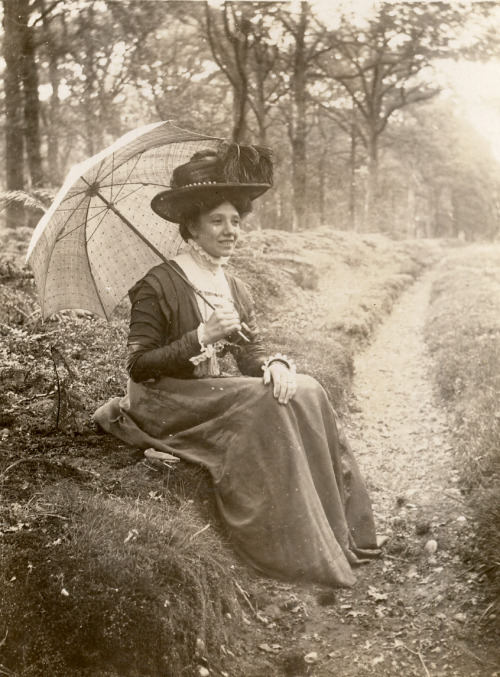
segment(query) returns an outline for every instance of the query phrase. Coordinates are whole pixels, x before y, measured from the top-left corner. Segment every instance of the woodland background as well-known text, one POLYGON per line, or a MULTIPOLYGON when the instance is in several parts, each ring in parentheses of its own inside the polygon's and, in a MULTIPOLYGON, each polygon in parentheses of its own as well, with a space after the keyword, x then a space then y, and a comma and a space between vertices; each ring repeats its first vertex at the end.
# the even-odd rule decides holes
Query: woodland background
MULTIPOLYGON (((1 0, 3 58, 0 63, 0 558, 0 674, 22 677, 111 677, 209 675, 222 677, 381 676, 491 677, 497 674, 500 607, 500 416, 498 410, 500 343, 500 245, 498 241, 500 169, 494 155, 494 133, 488 140, 471 124, 466 108, 445 82, 445 62, 493 63, 500 60, 500 3, 385 3, 365 17, 336 11, 337 2, 181 2, 145 0, 1 0), (124 302, 109 321, 65 310, 43 323, 32 273, 23 265, 32 230, 71 167, 135 127, 167 118, 192 131, 273 146, 276 157, 276 186, 260 202, 230 264, 251 288, 266 349, 284 351, 322 384, 361 451, 359 458, 376 506, 378 530, 389 537, 384 557, 359 571, 358 583, 350 592, 264 579, 238 560, 217 517, 213 489, 204 470, 184 464, 159 468, 145 463, 142 452, 100 432, 90 417, 100 404, 126 391, 125 350, 129 310, 124 302), (370 344, 394 313, 390 344, 369 371, 381 391, 392 393, 392 415, 360 407, 354 383, 357 356, 370 344)), ((500 115, 500 96, 491 85, 489 99, 500 115)))
POLYGON ((290 230, 310 228, 327 223, 338 229, 383 232, 396 237, 460 237, 464 239, 493 238, 498 234, 500 171, 487 140, 474 129, 438 71, 443 59, 487 60, 498 56, 500 11, 497 3, 384 3, 364 19, 312 2, 212 2, 156 0, 3 0, 3 49, 1 99, 2 119, 0 185, 4 188, 2 217, 10 228, 36 222, 72 164, 87 158, 132 128, 158 120, 173 119, 180 127, 235 140, 272 145, 276 156, 276 186, 256 213, 252 226, 290 230))

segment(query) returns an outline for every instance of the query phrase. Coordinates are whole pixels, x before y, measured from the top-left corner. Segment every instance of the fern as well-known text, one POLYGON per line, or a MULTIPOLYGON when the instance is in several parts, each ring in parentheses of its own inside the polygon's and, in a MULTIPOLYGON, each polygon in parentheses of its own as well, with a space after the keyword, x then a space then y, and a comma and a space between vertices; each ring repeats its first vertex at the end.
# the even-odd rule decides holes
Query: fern
POLYGON ((26 212, 39 215, 45 212, 50 204, 53 198, 52 194, 48 191, 40 189, 36 189, 30 193, 20 190, 0 192, 0 211, 11 204, 16 204, 21 206, 26 212))

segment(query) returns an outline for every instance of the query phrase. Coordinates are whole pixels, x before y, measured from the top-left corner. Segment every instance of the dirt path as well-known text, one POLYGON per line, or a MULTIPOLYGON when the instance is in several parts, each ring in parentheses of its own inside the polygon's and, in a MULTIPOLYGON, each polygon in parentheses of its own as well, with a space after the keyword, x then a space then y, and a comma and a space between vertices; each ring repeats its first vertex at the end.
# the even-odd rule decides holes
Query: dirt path
POLYGON ((433 274, 429 273, 403 296, 369 348, 357 358, 354 391, 360 411, 350 425, 353 444, 368 481, 372 483, 375 509, 382 532, 389 536, 386 563, 387 582, 377 580, 390 600, 406 610, 401 637, 402 647, 394 635, 395 653, 407 653, 407 658, 416 657, 409 650, 420 651, 417 674, 490 675, 494 673, 495 663, 490 663, 475 639, 474 656, 467 642, 476 631, 474 609, 480 593, 475 575, 467 572, 460 555, 472 528, 467 510, 457 487, 458 471, 454 460, 450 427, 447 415, 434 395, 432 381, 433 364, 423 338, 433 274))
MULTIPOLYGON (((440 677, 472 677, 500 675, 492 650, 478 639, 480 580, 467 570, 461 555, 473 526, 457 485, 458 473, 453 458, 450 426, 446 415, 433 394, 431 357, 427 352, 423 334, 433 276, 432 271, 405 292, 384 324, 380 327, 372 344, 357 358, 351 413, 345 420, 345 426, 372 495, 379 532, 389 537, 384 558, 359 570, 356 588, 325 597, 315 586, 303 587, 271 583, 267 584, 268 604, 264 611, 272 622, 261 634, 260 653, 275 653, 288 675, 305 674, 299 671, 299 655, 310 654, 306 673, 315 677, 368 675, 440 677)), ((270 657, 269 667, 277 665, 270 657)))

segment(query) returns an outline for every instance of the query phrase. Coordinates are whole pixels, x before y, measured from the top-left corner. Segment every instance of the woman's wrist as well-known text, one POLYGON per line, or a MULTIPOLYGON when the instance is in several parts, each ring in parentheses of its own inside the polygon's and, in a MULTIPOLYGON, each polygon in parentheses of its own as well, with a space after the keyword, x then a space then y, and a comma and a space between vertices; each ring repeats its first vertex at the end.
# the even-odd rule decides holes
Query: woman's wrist
POLYGON ((205 349, 205 323, 202 323, 198 326, 197 331, 197 335, 201 350, 205 349))
POLYGON ((279 362, 286 366, 290 370, 295 370, 295 365, 292 359, 287 358, 287 356, 280 353, 276 353, 275 355, 271 356, 266 360, 262 366, 262 370, 268 369, 273 362, 279 362))
POLYGON ((198 341, 200 345, 201 350, 203 350, 208 346, 216 344, 219 341, 212 339, 212 338, 209 332, 207 332, 206 325, 205 323, 201 323, 197 330, 198 341))

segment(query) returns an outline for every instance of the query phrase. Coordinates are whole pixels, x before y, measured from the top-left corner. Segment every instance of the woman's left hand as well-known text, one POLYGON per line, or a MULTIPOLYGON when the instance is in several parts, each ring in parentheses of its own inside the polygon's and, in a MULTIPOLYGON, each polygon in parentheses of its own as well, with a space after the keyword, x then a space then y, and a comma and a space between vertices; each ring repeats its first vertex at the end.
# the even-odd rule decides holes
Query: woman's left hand
POLYGON ((264 384, 267 385, 272 381, 273 385, 273 394, 280 404, 287 404, 293 397, 297 390, 295 370, 289 369, 286 365, 278 361, 270 363, 268 370, 264 375, 264 384))

